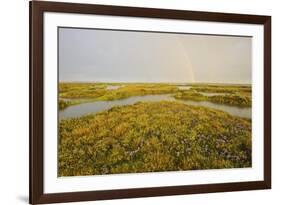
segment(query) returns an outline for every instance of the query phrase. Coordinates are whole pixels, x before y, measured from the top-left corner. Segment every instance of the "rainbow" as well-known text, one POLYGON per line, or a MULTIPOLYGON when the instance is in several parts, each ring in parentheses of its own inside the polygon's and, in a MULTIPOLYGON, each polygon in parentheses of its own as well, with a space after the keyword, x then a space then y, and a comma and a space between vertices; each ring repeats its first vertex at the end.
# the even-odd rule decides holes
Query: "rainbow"
POLYGON ((178 39, 177 40, 178 45, 180 48, 181 51, 182 49, 183 58, 183 62, 185 66, 183 66, 187 68, 187 74, 189 77, 189 81, 191 81, 191 83, 195 82, 194 66, 193 65, 191 60, 190 59, 187 49, 183 46, 182 42, 178 39))

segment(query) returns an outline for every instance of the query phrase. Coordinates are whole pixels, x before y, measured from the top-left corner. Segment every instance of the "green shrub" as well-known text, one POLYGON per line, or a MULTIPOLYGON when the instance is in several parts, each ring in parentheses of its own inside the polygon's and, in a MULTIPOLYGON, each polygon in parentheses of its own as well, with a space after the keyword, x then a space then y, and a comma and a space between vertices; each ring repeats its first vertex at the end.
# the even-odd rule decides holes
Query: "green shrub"
POLYGON ((80 118, 60 121, 59 134, 59 176, 72 176, 146 172, 209 169, 234 168, 251 167, 251 121, 247 119, 232 116, 222 111, 196 106, 186 105, 182 103, 161 101, 163 102, 138 103, 133 105, 116 107, 98 114, 85 116, 80 118))

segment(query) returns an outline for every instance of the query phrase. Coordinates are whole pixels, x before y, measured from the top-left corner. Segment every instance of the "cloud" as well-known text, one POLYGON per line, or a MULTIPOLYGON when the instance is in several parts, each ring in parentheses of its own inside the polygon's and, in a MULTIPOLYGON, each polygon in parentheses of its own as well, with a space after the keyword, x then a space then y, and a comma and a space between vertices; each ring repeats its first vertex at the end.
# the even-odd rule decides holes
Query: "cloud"
POLYGON ((251 83, 251 38, 247 37, 214 36, 206 35, 175 34, 144 32, 121 31, 86 29, 81 29, 59 28, 59 77, 60 81, 83 81, 116 82, 183 82, 242 83, 251 83))

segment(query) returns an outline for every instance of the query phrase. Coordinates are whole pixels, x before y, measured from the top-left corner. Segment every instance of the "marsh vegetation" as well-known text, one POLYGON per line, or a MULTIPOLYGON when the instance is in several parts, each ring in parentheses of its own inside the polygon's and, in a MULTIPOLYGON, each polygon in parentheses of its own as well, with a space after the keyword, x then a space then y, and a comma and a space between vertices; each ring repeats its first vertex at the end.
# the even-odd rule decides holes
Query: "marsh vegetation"
POLYGON ((60 112, 59 135, 59 176, 72 176, 146 172, 207 169, 235 168, 251 167, 251 86, 245 85, 226 85, 186 84, 182 85, 165 83, 59 83, 59 106, 60 112), (240 115, 245 109, 249 113, 245 115, 240 115), (234 113, 230 110, 239 110, 234 113))

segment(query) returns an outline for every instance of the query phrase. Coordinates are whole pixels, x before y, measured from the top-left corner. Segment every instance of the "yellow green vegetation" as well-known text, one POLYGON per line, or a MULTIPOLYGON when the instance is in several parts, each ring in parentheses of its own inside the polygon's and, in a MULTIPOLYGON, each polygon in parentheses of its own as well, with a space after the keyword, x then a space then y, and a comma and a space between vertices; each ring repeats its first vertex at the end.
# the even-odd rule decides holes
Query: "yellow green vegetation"
POLYGON ((230 94, 218 95, 211 96, 207 96, 196 91, 192 88, 193 89, 186 91, 182 91, 178 92, 173 96, 177 99, 184 100, 203 101, 209 101, 220 104, 224 104, 237 106, 244 107, 251 107, 252 103, 251 94, 250 94, 243 92, 237 92, 237 91, 230 94))
POLYGON ((226 104, 238 106, 243 107, 251 107, 252 103, 251 97, 250 97, 243 95, 236 94, 232 94, 230 95, 213 96, 209 96, 208 99, 209 101, 221 104, 226 104))
POLYGON ((81 103, 80 101, 66 100, 59 99, 59 109, 62 110, 72 105, 78 104, 81 103))
POLYGON ((60 97, 67 98, 91 98, 97 100, 112 100, 121 99, 133 96, 140 96, 152 94, 160 94, 173 93, 178 91, 177 87, 173 85, 166 84, 162 84, 138 83, 130 84, 110 83, 59 83, 59 89, 60 97), (117 89, 106 89, 110 86, 121 86, 117 89))
POLYGON ((177 92, 174 96, 174 98, 182 100, 187 100, 202 101, 207 101, 208 99, 208 97, 195 91, 181 91, 177 92))
POLYGON ((247 119, 232 116, 224 112, 197 106, 192 106, 177 102, 172 102, 160 101, 162 102, 139 103, 132 105, 117 107, 111 109, 94 115, 89 115, 75 119, 63 120, 60 122, 59 145, 59 176, 69 176, 92 175, 123 173, 131 173, 165 171, 209 169, 251 167, 251 121, 247 119))
POLYGON ((101 96, 105 94, 106 92, 106 86, 105 84, 97 83, 60 83, 59 86, 59 96, 63 98, 70 98, 74 99, 81 98, 96 98, 101 96))
POLYGON ((164 84, 130 84, 115 90, 108 90, 107 93, 99 98, 101 100, 111 100, 127 98, 133 96, 141 96, 155 94, 163 94, 174 93, 178 91, 178 89, 176 86, 164 84))
POLYGON ((214 93, 228 93, 233 94, 242 92, 245 93, 251 94, 251 87, 249 86, 221 86, 217 85, 209 86, 211 85, 201 86, 195 85, 195 86, 191 88, 191 90, 199 92, 214 93))
POLYGON ((251 86, 212 85, 204 84, 199 84, 189 85, 192 86, 189 90, 180 90, 178 85, 174 84, 156 83, 59 83, 59 94, 60 98, 59 104, 59 108, 63 109, 71 105, 77 104, 85 102, 96 101, 100 100, 109 101, 113 100, 122 99, 134 96, 141 96, 155 94, 173 94, 176 99, 186 100, 205 101, 210 101, 216 103, 232 105, 239 106, 251 106, 251 86), (201 93, 225 93, 225 95, 207 96, 201 93), (62 98, 66 98, 71 99, 68 101, 62 100, 62 98), (107 89, 112 86, 117 88, 115 89, 107 89))

